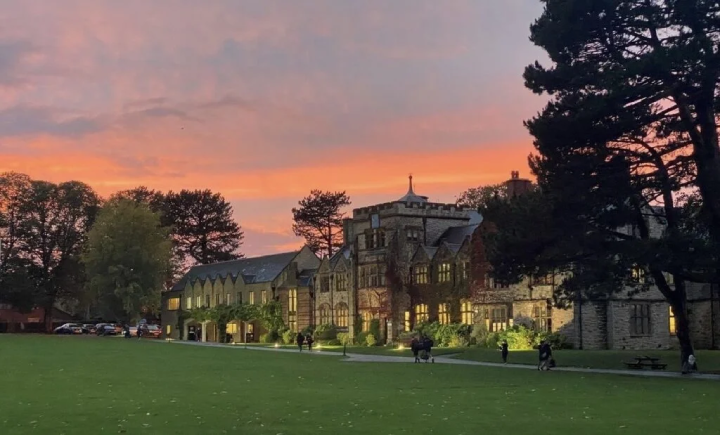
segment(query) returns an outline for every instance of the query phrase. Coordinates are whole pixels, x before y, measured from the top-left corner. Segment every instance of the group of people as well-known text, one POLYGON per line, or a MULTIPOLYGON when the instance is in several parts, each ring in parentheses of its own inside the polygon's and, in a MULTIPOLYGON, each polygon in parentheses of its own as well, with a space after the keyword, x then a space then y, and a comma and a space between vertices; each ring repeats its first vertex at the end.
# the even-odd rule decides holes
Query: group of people
MULTIPOLYGON (((554 367, 555 367, 555 361, 552 355, 552 346, 544 340, 540 342, 538 349, 539 355, 538 371, 547 371, 554 367)), ((504 339, 500 346, 503 363, 507 364, 509 349, 507 341, 504 339)))
POLYGON ((431 353, 434 342, 428 337, 424 335, 413 337, 411 344, 411 349, 413 353, 414 357, 414 362, 418 364, 422 358, 426 363, 430 361, 434 364, 434 358, 431 353))
POLYGON ((314 340, 311 334, 309 333, 305 336, 300 332, 299 331, 296 337, 296 342, 300 352, 302 352, 303 346, 305 344, 307 345, 308 351, 311 351, 314 340))

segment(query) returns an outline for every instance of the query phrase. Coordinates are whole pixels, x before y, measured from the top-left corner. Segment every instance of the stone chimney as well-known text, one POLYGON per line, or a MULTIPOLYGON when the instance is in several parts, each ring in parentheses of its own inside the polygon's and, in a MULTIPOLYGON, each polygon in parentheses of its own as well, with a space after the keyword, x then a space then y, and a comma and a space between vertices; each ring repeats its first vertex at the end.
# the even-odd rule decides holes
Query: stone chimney
POLYGON ((511 178, 505 182, 507 189, 507 193, 509 197, 515 197, 523 194, 528 192, 532 187, 532 182, 528 179, 522 179, 519 175, 519 171, 511 171, 511 178))
POLYGON ((352 218, 343 218, 343 242, 344 246, 350 247, 354 239, 352 232, 352 222, 353 222, 352 218))

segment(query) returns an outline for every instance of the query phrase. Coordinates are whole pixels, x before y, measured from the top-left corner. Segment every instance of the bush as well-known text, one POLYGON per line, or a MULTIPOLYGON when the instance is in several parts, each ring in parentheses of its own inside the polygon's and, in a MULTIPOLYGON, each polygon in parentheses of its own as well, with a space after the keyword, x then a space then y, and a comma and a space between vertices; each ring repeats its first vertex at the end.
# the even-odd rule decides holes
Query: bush
POLYGON ((340 346, 342 343, 337 339, 330 339, 332 340, 328 340, 326 344, 330 346, 340 346))
POLYGON ((289 329, 282 332, 282 342, 287 345, 295 343, 296 333, 289 329))
POLYGON ((377 341, 373 333, 368 333, 365 340, 366 345, 369 347, 375 346, 377 343, 377 341))
MULTIPOLYGON (((564 349, 572 349, 572 344, 567 342, 567 337, 559 333, 556 332, 552 333, 546 333, 542 338, 550 344, 552 348, 557 350, 564 349)), ((538 345, 540 340, 538 340, 537 343, 538 345)))
POLYGON ((471 326, 463 324, 449 324, 447 325, 440 325, 436 332, 434 340, 439 347, 460 347, 467 346, 470 340, 472 328, 471 326))
POLYGON ((303 336, 307 336, 309 333, 309 335, 313 336, 314 328, 311 326, 306 326, 301 332, 303 336))
POLYGON ((377 339, 381 338, 380 325, 380 320, 378 319, 372 319, 370 323, 369 329, 368 333, 372 335, 377 339))
POLYGON ((470 344, 472 345, 485 346, 488 338, 489 332, 485 324, 483 323, 474 323, 470 337, 470 344))
POLYGON ((265 343, 267 344, 272 343, 276 343, 279 337, 277 331, 269 331, 266 333, 261 335, 259 339, 261 343, 265 343))
POLYGON ((368 333, 366 332, 359 332, 361 333, 357 334, 355 342, 359 345, 361 345, 361 346, 366 344, 366 340, 368 333))
POLYGON ((352 340, 349 334, 350 333, 341 332, 337 334, 337 339, 341 345, 353 345, 352 340))
POLYGON ((314 337, 316 341, 322 341, 335 340, 337 337, 337 331, 334 325, 326 324, 322 324, 324 325, 319 325, 316 329, 314 333, 314 337))
POLYGON ((497 348, 503 340, 507 340, 509 349, 514 350, 528 350, 535 349, 542 340, 546 340, 555 349, 567 349, 572 347, 567 342, 567 338, 561 334, 557 333, 552 333, 538 332, 523 325, 516 325, 504 331, 489 333, 482 331, 478 328, 474 329, 473 336, 478 346, 484 346, 490 348, 497 348), (482 334, 486 334, 484 340, 482 334))

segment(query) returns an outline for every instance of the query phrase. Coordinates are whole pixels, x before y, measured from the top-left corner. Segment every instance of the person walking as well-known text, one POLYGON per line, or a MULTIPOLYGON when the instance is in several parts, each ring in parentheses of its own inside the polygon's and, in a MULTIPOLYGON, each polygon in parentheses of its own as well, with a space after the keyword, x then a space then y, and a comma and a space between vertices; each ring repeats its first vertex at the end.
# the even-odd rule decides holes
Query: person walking
POLYGON ((311 334, 309 332, 306 336, 305 341, 308 347, 308 351, 311 351, 312 349, 312 345, 314 342, 314 341, 311 334))
POLYGON ((501 351, 502 359, 504 364, 507 364, 508 353, 509 353, 507 340, 503 340, 502 344, 501 345, 501 351))
POLYGON ((296 342, 300 352, 302 352, 302 350, 305 339, 301 332, 298 332, 297 336, 296 337, 296 342))
POLYGON ((541 371, 546 370, 544 371, 549 371, 550 369, 552 357, 552 350, 550 346, 547 342, 543 340, 540 344, 539 349, 539 361, 538 370, 541 371))
POLYGON ((417 336, 414 336, 411 342, 411 350, 413 354, 414 358, 414 363, 419 363, 420 361, 419 357, 419 353, 422 347, 419 341, 417 336))
POLYGON ((431 351, 434 344, 433 340, 429 337, 425 336, 423 340, 423 349, 426 353, 428 358, 424 361, 427 363, 429 359, 433 364, 434 362, 434 358, 431 351))

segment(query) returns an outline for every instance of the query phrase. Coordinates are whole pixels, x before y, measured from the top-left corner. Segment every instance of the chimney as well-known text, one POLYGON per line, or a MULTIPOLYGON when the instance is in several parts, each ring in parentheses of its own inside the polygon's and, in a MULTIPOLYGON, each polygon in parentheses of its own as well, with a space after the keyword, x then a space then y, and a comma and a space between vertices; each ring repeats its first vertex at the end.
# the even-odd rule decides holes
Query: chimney
POLYGON ((352 233, 352 218, 343 218, 343 245, 349 247, 354 239, 352 233))
POLYGON ((527 179, 521 179, 519 176, 519 171, 511 171, 511 178, 504 183, 506 184, 508 197, 515 197, 526 193, 531 190, 532 186, 532 182, 527 179))

